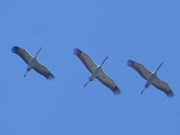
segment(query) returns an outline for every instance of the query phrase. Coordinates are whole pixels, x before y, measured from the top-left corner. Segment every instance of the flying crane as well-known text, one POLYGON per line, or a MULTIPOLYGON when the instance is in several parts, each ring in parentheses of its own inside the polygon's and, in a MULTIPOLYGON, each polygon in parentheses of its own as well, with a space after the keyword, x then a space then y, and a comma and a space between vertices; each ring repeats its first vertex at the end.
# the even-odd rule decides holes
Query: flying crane
POLYGON ((76 55, 82 62, 91 73, 92 73, 90 77, 89 78, 88 82, 83 86, 86 87, 89 82, 94 80, 96 78, 102 83, 110 89, 112 90, 115 95, 117 95, 121 93, 121 92, 117 86, 111 78, 105 74, 102 68, 103 68, 103 65, 108 58, 109 57, 106 57, 100 66, 96 65, 90 57, 79 49, 77 48, 75 48, 74 51, 74 55, 76 55))
POLYGON ((146 80, 147 80, 146 84, 142 92, 140 93, 143 94, 145 89, 149 87, 151 84, 160 90, 166 93, 168 97, 170 97, 174 96, 174 94, 170 87, 169 87, 168 83, 167 83, 163 81, 158 78, 157 73, 160 68, 163 64, 162 62, 155 72, 151 72, 144 67, 143 65, 131 60, 130 60, 126 63, 128 63, 128 66, 132 67, 134 69, 146 80))
POLYGON ((40 48, 36 55, 34 56, 36 57, 32 57, 26 50, 16 46, 12 48, 12 52, 15 53, 21 57, 28 65, 27 71, 26 72, 24 76, 25 78, 27 74, 31 69, 33 69, 37 72, 45 77, 50 80, 55 78, 52 74, 48 69, 48 68, 40 63, 39 62, 37 59, 37 58, 39 54, 42 49, 40 48))

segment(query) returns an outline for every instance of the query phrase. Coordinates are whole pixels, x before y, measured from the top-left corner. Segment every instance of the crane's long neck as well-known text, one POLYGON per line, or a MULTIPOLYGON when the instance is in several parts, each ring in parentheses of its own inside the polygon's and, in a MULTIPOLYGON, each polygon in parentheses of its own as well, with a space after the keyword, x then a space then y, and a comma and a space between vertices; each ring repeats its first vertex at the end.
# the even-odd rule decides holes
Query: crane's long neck
POLYGON ((163 64, 163 62, 162 62, 155 72, 156 74, 160 68, 163 64))
POLYGON ((108 58, 108 55, 104 60, 100 66, 101 68, 105 62, 108 58))
POLYGON ((39 54, 42 49, 43 48, 40 48, 35 57, 36 58, 37 58, 39 54))

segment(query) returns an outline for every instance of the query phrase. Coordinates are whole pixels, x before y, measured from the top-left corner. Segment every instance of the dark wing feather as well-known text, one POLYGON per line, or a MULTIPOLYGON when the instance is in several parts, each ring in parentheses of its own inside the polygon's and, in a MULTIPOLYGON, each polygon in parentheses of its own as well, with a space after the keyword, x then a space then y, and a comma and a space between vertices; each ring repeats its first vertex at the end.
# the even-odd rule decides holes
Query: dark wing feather
POLYGON ((97 78, 98 80, 113 91, 115 95, 119 95, 121 92, 117 86, 112 79, 108 76, 102 71, 101 72, 97 78))
POLYGON ((151 75, 152 73, 143 66, 143 65, 131 60, 130 60, 126 63, 128 63, 128 67, 129 66, 136 70, 143 78, 147 80, 151 75))
POLYGON ((160 90, 166 93, 168 97, 170 97, 174 96, 174 94, 170 87, 169 87, 168 83, 165 82, 161 80, 157 77, 155 79, 154 77, 153 84, 154 86, 160 90))
POLYGON ((39 73, 45 77, 50 80, 55 78, 52 74, 48 69, 47 67, 41 64, 37 61, 33 67, 34 70, 39 73))
POLYGON ((20 49, 22 48, 16 46, 11 49, 13 53, 15 53, 21 57, 28 65, 29 63, 33 58, 25 49, 20 49))
POLYGON ((89 56, 77 48, 75 48, 74 51, 74 55, 75 55, 81 60, 88 70, 92 73, 97 67, 97 66, 89 56))

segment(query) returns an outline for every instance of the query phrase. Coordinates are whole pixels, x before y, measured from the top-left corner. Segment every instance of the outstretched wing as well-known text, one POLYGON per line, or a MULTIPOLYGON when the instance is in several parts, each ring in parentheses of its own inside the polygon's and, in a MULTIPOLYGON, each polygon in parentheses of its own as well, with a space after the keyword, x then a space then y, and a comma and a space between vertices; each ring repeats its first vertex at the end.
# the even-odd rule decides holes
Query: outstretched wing
POLYGON ((26 50, 16 46, 11 49, 13 53, 15 53, 21 57, 28 65, 29 63, 33 58, 26 50))
POLYGON ((126 63, 128 63, 128 67, 129 66, 136 70, 143 78, 147 80, 151 75, 152 73, 143 66, 143 65, 131 60, 130 60, 126 63))
POLYGON ((89 56, 77 48, 75 48, 73 54, 74 52, 74 56, 75 54, 83 63, 86 67, 91 73, 98 67, 89 56))
POLYGON ((97 78, 98 80, 113 91, 115 95, 119 95, 121 92, 113 80, 102 71, 101 72, 97 78))
POLYGON ((153 81, 153 85, 160 90, 166 93, 168 97, 170 97, 174 96, 174 94, 170 87, 169 87, 168 83, 165 82, 161 80, 157 77, 155 77, 153 81))
POLYGON ((34 70, 39 73, 45 77, 50 80, 55 78, 52 74, 48 69, 47 67, 41 64, 37 61, 33 67, 34 70))

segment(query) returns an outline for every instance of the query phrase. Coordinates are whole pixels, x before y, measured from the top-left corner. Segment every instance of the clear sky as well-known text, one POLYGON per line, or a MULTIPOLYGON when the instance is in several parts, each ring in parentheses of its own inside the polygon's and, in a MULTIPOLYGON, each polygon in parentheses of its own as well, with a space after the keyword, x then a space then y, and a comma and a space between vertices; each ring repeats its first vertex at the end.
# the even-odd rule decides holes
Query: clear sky
POLYGON ((1 58, 0 71, 1 75, 0 96, 0 134, 3 135, 121 135, 180 135, 180 88, 179 84, 180 54, 180 0, 31 0, 27 1, 23 0, 0 0, 0 54, 1 58), (79 48, 90 56, 99 65, 107 55, 109 58, 104 65, 104 70, 116 83, 123 93, 117 96, 113 95, 112 91, 103 85, 97 80, 90 83, 85 89, 84 86, 91 74, 73 53, 75 47, 79 48), (136 71, 127 66, 127 60, 134 60, 145 65, 151 71, 155 71, 162 61, 164 64, 158 73, 159 77, 168 83, 175 95, 173 98, 168 98, 164 93, 152 86, 145 91, 143 95, 140 94, 146 82, 136 71), (11 49, 14 45, 27 49, 30 54, 34 56, 41 46, 42 50, 39 56, 39 60, 42 64, 46 65, 56 78, 50 81, 32 70, 25 79, 23 76, 26 70, 27 66, 23 60, 15 54, 11 53, 11 49))

